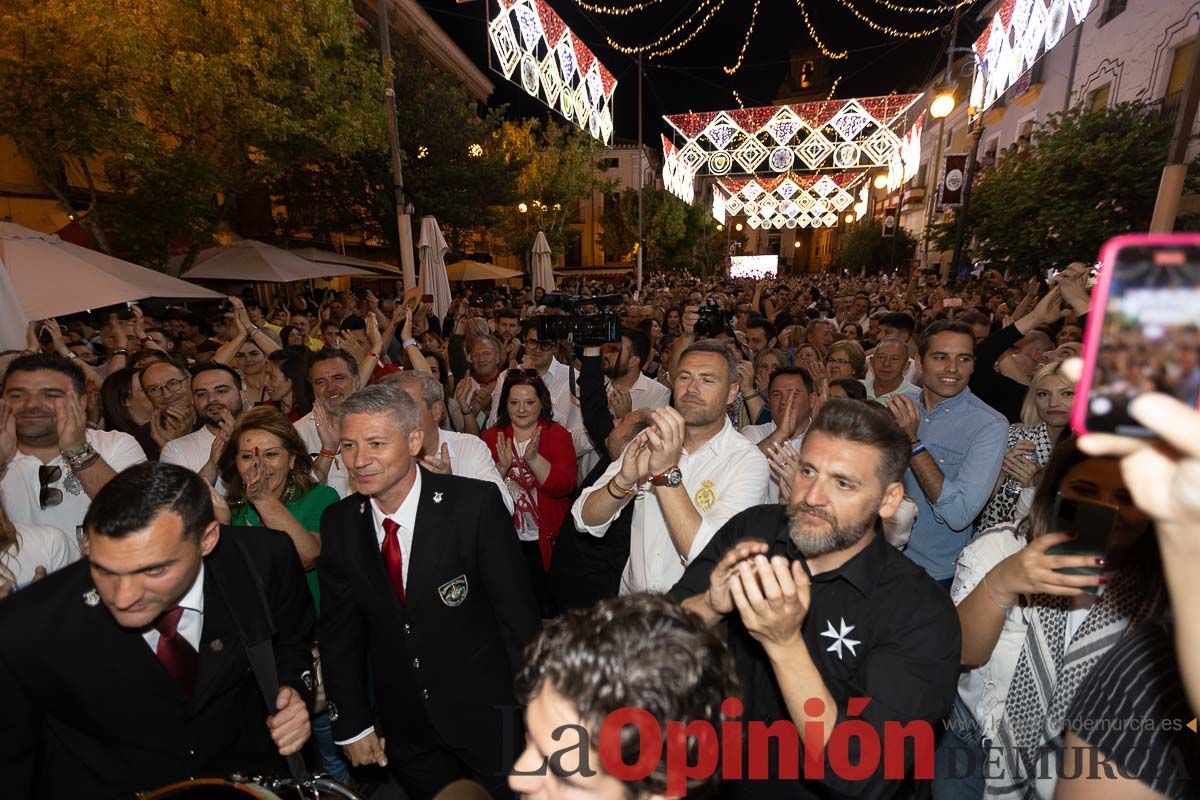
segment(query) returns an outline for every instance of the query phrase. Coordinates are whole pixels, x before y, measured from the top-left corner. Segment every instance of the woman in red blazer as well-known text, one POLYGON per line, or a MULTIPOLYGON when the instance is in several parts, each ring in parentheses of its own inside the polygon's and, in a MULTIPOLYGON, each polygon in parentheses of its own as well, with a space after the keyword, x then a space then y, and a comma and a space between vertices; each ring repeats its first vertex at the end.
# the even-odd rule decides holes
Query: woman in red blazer
POLYGON ((513 521, 529 565, 535 591, 546 615, 552 610, 544 572, 549 568, 554 541, 570 508, 570 496, 575 488, 576 458, 571 437, 566 429, 551 420, 552 408, 549 391, 535 369, 509 369, 501 391, 496 424, 482 434, 513 499, 514 509, 513 521))

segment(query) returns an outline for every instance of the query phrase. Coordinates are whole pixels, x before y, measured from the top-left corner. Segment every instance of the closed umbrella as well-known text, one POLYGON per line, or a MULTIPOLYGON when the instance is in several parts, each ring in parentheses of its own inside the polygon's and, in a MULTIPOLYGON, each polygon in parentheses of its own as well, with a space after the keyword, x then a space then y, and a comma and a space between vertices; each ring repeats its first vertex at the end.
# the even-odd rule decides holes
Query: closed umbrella
POLYGON ((0 259, 26 319, 38 320, 116 304, 150 298, 189 299, 221 299, 221 294, 99 252, 64 241, 56 235, 41 233, 14 223, 0 222, 0 259))
POLYGON ((440 321, 445 319, 451 300, 451 295, 445 262, 445 255, 448 250, 446 241, 435 218, 431 216, 422 217, 418 247, 420 270, 420 294, 431 296, 434 313, 440 321))
POLYGON ((519 277, 523 274, 518 271, 502 268, 495 265, 469 260, 463 260, 450 265, 446 268, 449 281, 507 280, 511 278, 519 277))
POLYGON ((18 300, 18 296, 6 269, 0 267, 0 348, 7 350, 23 350, 26 346, 26 330, 27 320, 18 300))
POLYGON ((289 282, 348 275, 375 277, 373 272, 343 264, 312 261, 280 248, 253 240, 241 240, 226 246, 209 248, 200 252, 193 267, 181 277, 192 279, 223 280, 253 282, 289 282))
POLYGON ((551 262, 551 251, 547 239, 542 231, 538 231, 532 250, 532 270, 533 284, 535 288, 540 287, 547 292, 552 292, 556 290, 551 262))

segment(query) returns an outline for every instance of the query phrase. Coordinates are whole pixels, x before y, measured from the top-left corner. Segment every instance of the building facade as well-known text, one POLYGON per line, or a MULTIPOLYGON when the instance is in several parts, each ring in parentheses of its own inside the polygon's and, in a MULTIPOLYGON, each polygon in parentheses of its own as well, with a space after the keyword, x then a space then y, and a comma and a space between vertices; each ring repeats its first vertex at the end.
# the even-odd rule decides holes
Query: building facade
MULTIPOLYGON (((981 116, 983 127, 977 157, 980 167, 993 166, 1029 143, 1037 127, 1052 115, 1080 105, 1097 110, 1119 102, 1136 101, 1159 105, 1164 113, 1175 114, 1182 104, 1188 69, 1200 35, 1200 0, 1094 0, 1092 10, 1079 26, 1072 29, 981 116)), ((922 165, 908 189, 917 191, 917 199, 905 203, 900 223, 919 238, 918 263, 948 273, 952 254, 926 242, 927 225, 949 217, 935 208, 943 154, 967 154, 972 144, 966 110, 970 89, 972 60, 969 55, 955 63, 952 73, 956 81, 956 107, 942 122, 927 120, 922 139, 922 165)), ((945 75, 940 73, 922 89, 931 101, 941 86, 945 75)), ((996 0, 983 8, 979 18, 988 22, 1002 3, 996 0)), ((1196 197, 1186 198, 1181 212, 1196 209, 1196 197)), ((1188 158, 1200 153, 1200 140, 1193 138, 1188 158)), ((957 46, 970 46, 970 42, 958 41, 957 46)))

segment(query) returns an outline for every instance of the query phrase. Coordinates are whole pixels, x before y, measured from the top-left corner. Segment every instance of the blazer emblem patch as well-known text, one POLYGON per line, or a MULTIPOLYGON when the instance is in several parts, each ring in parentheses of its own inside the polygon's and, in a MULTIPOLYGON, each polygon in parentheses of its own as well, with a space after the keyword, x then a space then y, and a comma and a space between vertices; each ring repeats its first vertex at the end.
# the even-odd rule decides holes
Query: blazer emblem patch
POLYGON ((450 607, 456 607, 462 604, 467 597, 469 588, 466 574, 457 577, 439 587, 438 592, 444 604, 450 607))

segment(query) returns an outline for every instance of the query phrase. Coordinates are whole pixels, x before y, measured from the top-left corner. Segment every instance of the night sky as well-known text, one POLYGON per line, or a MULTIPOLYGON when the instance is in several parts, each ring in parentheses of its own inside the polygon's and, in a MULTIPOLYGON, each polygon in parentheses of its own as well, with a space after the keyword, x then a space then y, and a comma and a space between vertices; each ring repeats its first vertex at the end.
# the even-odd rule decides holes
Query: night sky
MULTIPOLYGON (((661 115, 738 108, 731 90, 737 90, 746 106, 770 105, 786 75, 789 49, 813 46, 795 0, 761 0, 757 24, 741 70, 731 77, 721 67, 735 63, 753 8, 753 0, 727 0, 705 30, 685 48, 661 59, 645 60, 644 109, 644 139, 657 151, 659 132, 670 133, 661 115)), ((944 65, 951 15, 904 14, 889 11, 876 0, 847 0, 876 21, 902 30, 917 30, 942 24, 942 31, 918 40, 898 39, 873 31, 836 0, 806 0, 814 27, 829 48, 850 50, 850 58, 829 62, 831 78, 842 77, 835 96, 841 98, 913 91, 944 65)), ((584 41, 617 78, 615 138, 636 140, 637 85, 635 56, 623 55, 606 45, 606 34, 628 46, 650 42, 687 18, 701 0, 665 0, 655 7, 623 17, 584 12, 571 0, 549 0, 552 6, 576 35, 584 41)), ((485 1, 495 14, 495 0, 474 0, 457 4, 449 0, 420 0, 429 13, 496 84, 491 105, 508 104, 511 117, 541 116, 549 112, 544 106, 487 64, 485 1)), ((983 26, 973 18, 987 0, 979 0, 962 10, 957 46, 968 46, 983 26)), ((931 6, 939 4, 939 0, 892 0, 893 4, 931 6)), ((632 4, 632 0, 596 0, 597 5, 623 6, 632 4)))

